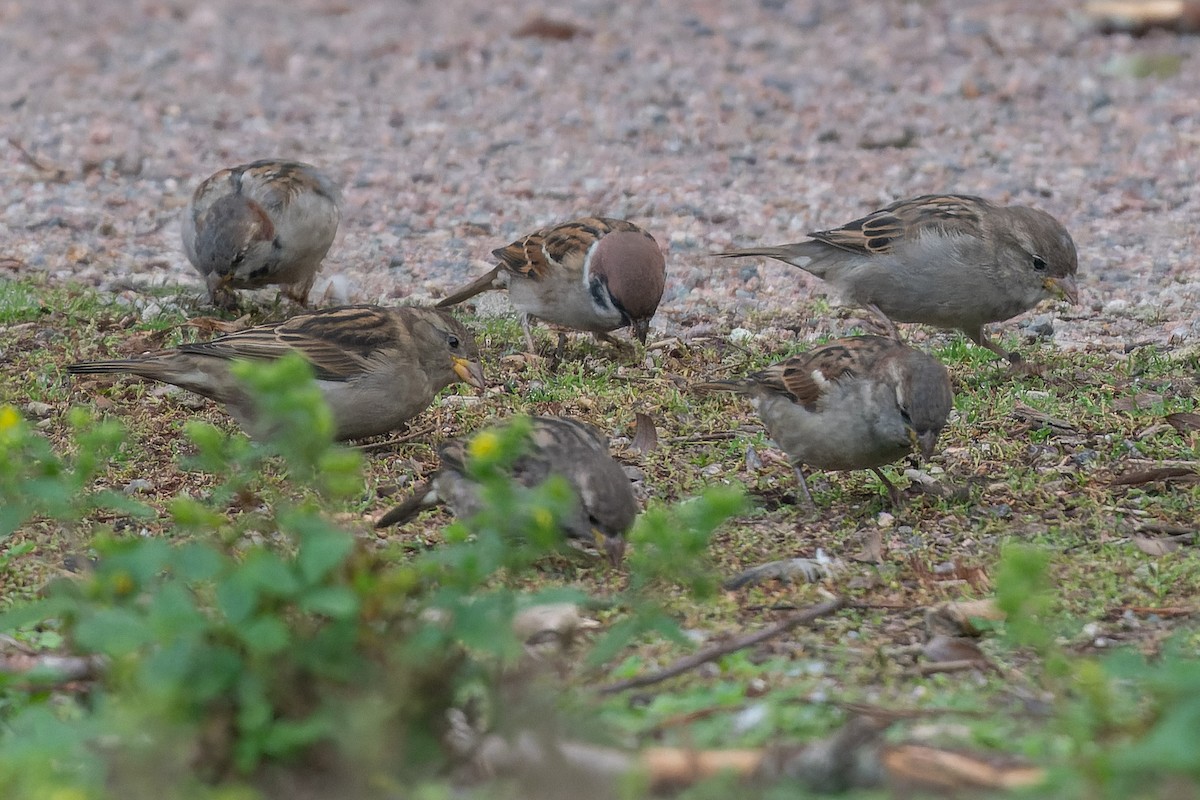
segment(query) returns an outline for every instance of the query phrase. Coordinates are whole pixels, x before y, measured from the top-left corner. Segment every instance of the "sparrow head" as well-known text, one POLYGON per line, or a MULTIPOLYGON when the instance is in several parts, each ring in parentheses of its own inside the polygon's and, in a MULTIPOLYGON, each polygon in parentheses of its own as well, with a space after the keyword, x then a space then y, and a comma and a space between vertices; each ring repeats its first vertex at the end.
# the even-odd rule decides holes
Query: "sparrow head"
POLYGON ((1021 206, 1011 206, 1006 209, 1008 225, 1006 231, 1001 234, 999 245, 1007 249, 1008 257, 1017 261, 1016 268, 1037 298, 1054 297, 1066 300, 1073 304, 1079 303, 1076 275, 1078 267, 1077 251, 1071 236, 1055 218, 1040 210, 1021 206))
POLYGON ((596 244, 590 263, 590 274, 605 285, 612 303, 620 312, 640 342, 645 343, 651 319, 656 311, 665 287, 665 260, 657 243, 649 234, 642 231, 619 230, 608 233, 596 244))
POLYGON ((598 526, 592 528, 596 546, 607 558, 614 568, 619 568, 623 562, 626 546, 626 541, 623 533, 618 534, 606 533, 598 526))
POLYGON ((266 260, 266 254, 275 247, 275 228, 269 216, 260 204, 242 195, 227 195, 216 200, 196 222, 197 233, 195 245, 198 262, 197 267, 204 274, 216 274, 231 283, 237 277, 251 278, 260 277, 254 274, 255 265, 266 260), (249 270, 248 274, 238 275, 249 270))
POLYGON ((484 388, 486 383, 479 357, 478 346, 471 332, 458 320, 446 312, 434 309, 412 309, 418 320, 413 327, 414 335, 418 340, 418 351, 420 360, 429 366, 430 374, 445 375, 445 385, 461 380, 476 388, 484 388))
POLYGON ((895 392, 898 407, 913 445, 919 449, 923 458, 929 459, 934 453, 939 435, 946 423, 953 404, 953 393, 948 372, 939 361, 921 352, 909 349, 895 364, 895 392))

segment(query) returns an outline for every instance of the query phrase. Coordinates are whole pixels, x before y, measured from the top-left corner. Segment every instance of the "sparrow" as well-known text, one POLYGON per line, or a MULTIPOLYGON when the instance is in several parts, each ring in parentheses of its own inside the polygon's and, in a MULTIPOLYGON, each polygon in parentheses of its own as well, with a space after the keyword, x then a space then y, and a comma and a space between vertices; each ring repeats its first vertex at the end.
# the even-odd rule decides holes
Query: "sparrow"
POLYGON ((872 469, 886 487, 893 505, 899 505, 900 493, 877 467, 896 462, 918 447, 924 458, 931 457, 954 402, 948 370, 938 360, 891 337, 860 336, 837 339, 808 352, 795 355, 742 379, 698 384, 700 391, 727 390, 747 395, 773 440, 792 460, 807 506, 814 506, 804 475, 804 465, 827 470, 872 469))
POLYGON ((222 170, 203 181, 196 189, 186 209, 182 223, 182 242, 187 257, 206 282, 211 302, 225 308, 237 305, 233 289, 259 288, 270 284, 283 285, 285 295, 304 306, 318 269, 334 239, 341 217, 341 194, 331 179, 312 165, 281 160, 263 160, 222 170))
MULTIPOLYGON (((567 480, 576 497, 576 506, 562 521, 563 531, 568 538, 597 545, 616 567, 622 562, 625 548, 625 535, 639 511, 629 479, 619 463, 610 455, 606 437, 592 425, 569 417, 540 416, 530 418, 531 428, 526 450, 513 462, 509 470, 512 479, 525 487, 537 487, 553 474, 567 480)), ((456 517, 467 519, 484 508, 479 485, 471 478, 467 469, 470 446, 465 440, 451 440, 439 449, 440 466, 436 475, 405 502, 384 514, 375 525, 380 528, 405 522, 421 510, 440 503, 448 504, 456 517)))
POLYGON ((601 341, 616 343, 608 332, 629 326, 640 343, 645 344, 650 322, 657 309, 665 287, 665 260, 654 237, 629 221, 600 217, 590 217, 543 228, 492 252, 499 262, 494 269, 438 302, 437 307, 452 306, 490 289, 507 289, 513 306, 519 311, 528 351, 535 352, 529 318, 580 331, 591 332, 601 341))
POLYGON ((253 436, 267 433, 256 423, 255 405, 228 369, 233 359, 271 361, 296 351, 312 365, 319 390, 332 412, 338 441, 373 436, 395 429, 428 407, 441 389, 460 380, 482 389, 484 380, 476 343, 468 330, 446 312, 419 308, 390 308, 356 304, 301 314, 282 322, 251 327, 204 342, 192 343, 130 359, 74 363, 66 368, 70 374, 130 373, 143 378, 173 384, 224 404, 231 415, 253 436))
POLYGON ((985 324, 1007 320, 1054 296, 1078 303, 1076 247, 1066 229, 1049 214, 1026 206, 997 206, 979 197, 964 195, 926 195, 899 201, 838 228, 810 233, 810 240, 781 246, 740 249, 716 254, 723 257, 766 256, 797 266, 830 283, 847 300, 868 309, 894 333, 894 322, 916 322, 962 331, 972 341, 1015 363, 1021 356, 1004 350, 985 335, 985 324))

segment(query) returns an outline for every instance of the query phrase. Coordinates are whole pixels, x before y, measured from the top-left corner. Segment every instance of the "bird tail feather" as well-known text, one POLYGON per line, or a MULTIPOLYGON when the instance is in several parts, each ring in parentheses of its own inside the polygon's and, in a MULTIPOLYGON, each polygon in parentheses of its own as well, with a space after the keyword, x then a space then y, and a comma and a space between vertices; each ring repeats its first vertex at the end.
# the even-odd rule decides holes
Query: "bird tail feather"
POLYGON ((387 512, 375 522, 375 528, 383 528, 408 522, 421 511, 436 505, 440 500, 435 491, 432 482, 426 482, 419 487, 407 498, 401 503, 387 512))
POLYGON ((500 267, 497 267, 469 284, 455 291, 437 303, 435 307, 442 308, 455 305, 483 292, 497 287, 496 282, 500 267))

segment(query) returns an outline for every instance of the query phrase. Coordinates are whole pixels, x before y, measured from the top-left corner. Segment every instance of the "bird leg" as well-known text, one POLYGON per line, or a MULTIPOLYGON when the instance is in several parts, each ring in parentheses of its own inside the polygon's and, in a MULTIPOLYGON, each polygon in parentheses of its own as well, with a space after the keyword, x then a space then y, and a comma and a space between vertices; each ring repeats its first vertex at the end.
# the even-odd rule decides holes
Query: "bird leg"
POLYGON ((968 336, 977 344, 991 351, 1009 362, 1009 372, 1014 375, 1036 375, 1041 373, 1043 368, 1026 361, 1017 351, 1007 351, 987 336, 982 327, 973 334, 968 332, 968 336))
POLYGON ((806 481, 805 475, 801 465, 795 465, 795 473, 802 493, 803 503, 809 511, 816 511, 817 509, 806 481))
POLYGON ((875 466, 870 469, 876 474, 887 490, 889 496, 889 500, 893 508, 899 508, 903 503, 903 497, 901 493, 893 483, 875 466))
POLYGON ((873 330, 884 336, 894 339, 898 341, 903 341, 895 324, 878 306, 873 303, 868 303, 864 307, 870 314, 872 318, 865 321, 868 328, 873 330))
POLYGON ((530 315, 525 314, 520 314, 520 323, 523 331, 528 353, 536 355, 536 350, 532 335, 530 315))
POLYGON ((619 339, 606 332, 592 332, 596 341, 609 345, 617 349, 621 357, 632 357, 637 355, 637 347, 631 342, 619 339))

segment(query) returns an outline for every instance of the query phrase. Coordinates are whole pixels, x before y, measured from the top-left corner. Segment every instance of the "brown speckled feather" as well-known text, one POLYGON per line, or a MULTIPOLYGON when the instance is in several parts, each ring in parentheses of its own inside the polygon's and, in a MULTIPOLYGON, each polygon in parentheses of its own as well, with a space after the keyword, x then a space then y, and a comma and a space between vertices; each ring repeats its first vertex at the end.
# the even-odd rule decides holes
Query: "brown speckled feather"
POLYGON ((981 227, 980 213, 992 207, 990 203, 980 197, 964 195, 925 195, 899 201, 835 229, 809 233, 812 239, 852 252, 880 254, 889 252, 900 242, 918 237, 927 230, 935 230, 946 234, 960 232, 966 235, 979 235, 981 227))
POLYGON ((371 356, 397 340, 396 325, 402 324, 399 318, 373 306, 346 306, 297 317, 274 325, 259 326, 223 336, 208 342, 189 344, 179 347, 179 352, 224 358, 277 359, 294 350, 299 352, 312 364, 318 379, 338 381, 348 380, 366 371, 371 356))
POLYGON ((504 268, 527 277, 542 278, 552 269, 551 263, 566 265, 572 260, 582 261, 591 247, 603 236, 613 231, 642 231, 635 224, 622 220, 599 217, 588 217, 539 230, 494 251, 493 254, 504 268))
POLYGON ((815 410, 821 398, 840 380, 865 375, 867 366, 887 350, 905 347, 895 340, 874 336, 855 337, 852 347, 843 342, 836 342, 791 357, 749 376, 749 382, 788 396, 808 410, 815 410))

